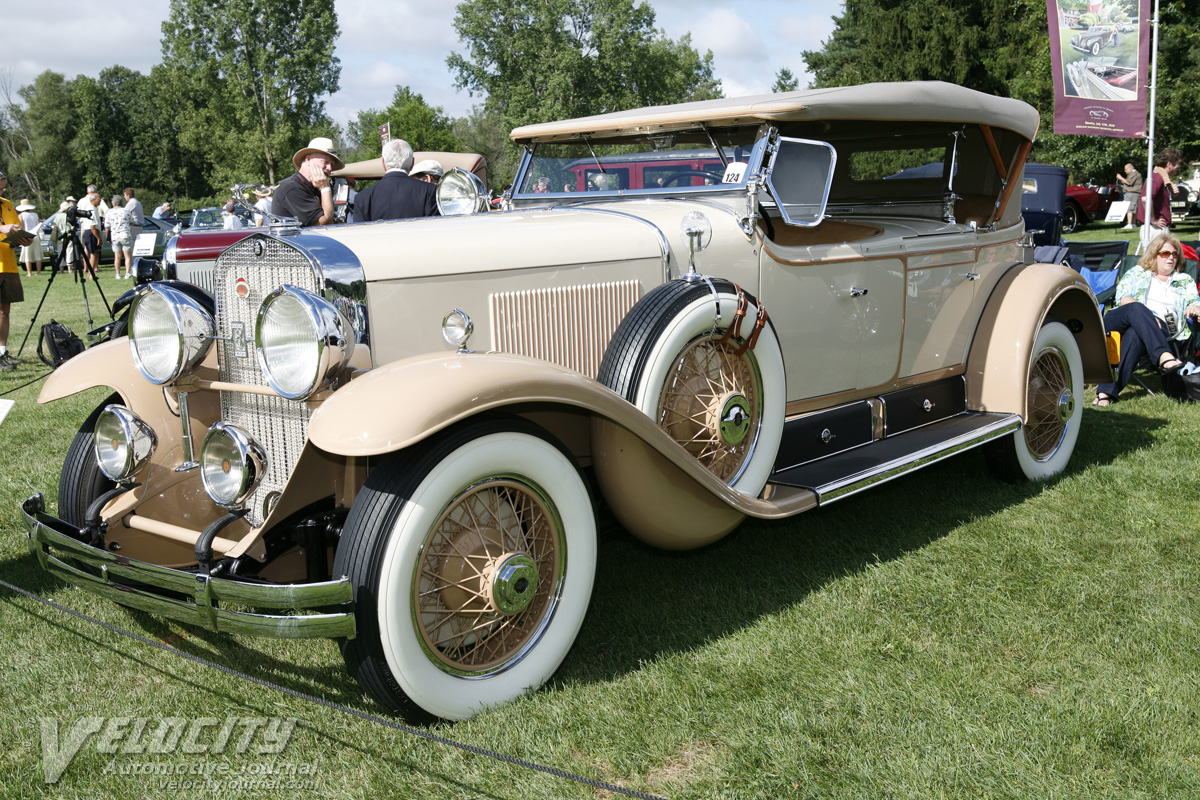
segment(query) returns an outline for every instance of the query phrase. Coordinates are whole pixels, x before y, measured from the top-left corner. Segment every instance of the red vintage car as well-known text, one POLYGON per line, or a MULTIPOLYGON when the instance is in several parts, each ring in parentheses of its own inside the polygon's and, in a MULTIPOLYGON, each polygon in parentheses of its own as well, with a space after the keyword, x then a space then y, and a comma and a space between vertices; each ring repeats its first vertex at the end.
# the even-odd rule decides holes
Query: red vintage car
POLYGON ((1114 199, 1120 199, 1121 195, 1113 184, 1097 185, 1090 181, 1083 185, 1069 185, 1066 189, 1066 199, 1063 210, 1063 233, 1070 233, 1097 219, 1104 219, 1114 199))

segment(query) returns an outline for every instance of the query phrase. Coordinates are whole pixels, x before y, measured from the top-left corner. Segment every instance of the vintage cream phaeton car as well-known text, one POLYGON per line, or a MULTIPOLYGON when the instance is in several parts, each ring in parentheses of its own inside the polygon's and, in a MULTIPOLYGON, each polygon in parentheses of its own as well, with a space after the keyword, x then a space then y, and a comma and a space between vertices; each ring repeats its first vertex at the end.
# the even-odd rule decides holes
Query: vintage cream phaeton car
MULTIPOLYGON (((64 462, 55 517, 38 494, 24 503, 31 550, 44 569, 116 601, 208 629, 273 637, 339 637, 349 670, 387 708, 462 718, 544 684, 567 655, 587 610, 596 564, 595 502, 602 499, 631 534, 662 548, 696 548, 724 536, 748 516, 775 520, 807 511, 978 445, 1003 477, 1040 479, 1064 470, 1079 432, 1083 384, 1109 377, 1097 304, 1078 274, 1060 266, 1027 263, 1020 212, 1020 176, 1039 117, 1028 105, 940 83, 894 83, 682 104, 525 127, 511 134, 527 150, 501 212, 300 230, 281 224, 231 245, 216 261, 212 296, 163 283, 144 287, 133 305, 129 336, 94 348, 55 371, 41 393, 43 403, 99 386, 114 393, 82 426, 64 462)), ((446 210, 478 208, 469 174, 449 172, 439 189, 446 210)))

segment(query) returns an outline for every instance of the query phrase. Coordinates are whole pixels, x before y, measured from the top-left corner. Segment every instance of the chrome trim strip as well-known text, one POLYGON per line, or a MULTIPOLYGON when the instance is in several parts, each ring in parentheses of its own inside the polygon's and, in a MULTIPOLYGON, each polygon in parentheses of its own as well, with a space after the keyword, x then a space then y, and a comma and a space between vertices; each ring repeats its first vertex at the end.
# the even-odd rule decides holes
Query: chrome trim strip
POLYGON ((886 482, 923 467, 981 445, 1000 437, 1014 433, 1022 427, 1019 415, 1009 415, 973 431, 924 449, 904 459, 893 460, 834 483, 812 488, 818 497, 818 504, 823 506, 886 482))
POLYGON ((551 211, 569 210, 574 211, 583 211, 614 216, 629 219, 640 223, 650 228, 658 239, 661 253, 660 257, 663 270, 664 282, 669 282, 671 278, 670 271, 670 248, 666 236, 658 226, 644 218, 627 212, 597 208, 581 204, 572 204, 549 207, 551 211))
POLYGON ((125 606, 215 631, 276 638, 321 638, 354 637, 356 628, 349 577, 308 584, 265 584, 210 577, 142 562, 85 544, 65 532, 75 529, 67 523, 44 512, 43 495, 35 494, 21 505, 28 531, 28 546, 41 568, 72 584, 125 606), (272 615, 230 610, 221 606, 226 603, 289 610, 342 606, 348 610, 330 613, 272 615), (63 560, 50 552, 50 547, 98 572, 98 576, 63 560), (183 596, 179 597, 160 596, 155 589, 183 596), (125 585, 124 580, 144 586, 125 585))

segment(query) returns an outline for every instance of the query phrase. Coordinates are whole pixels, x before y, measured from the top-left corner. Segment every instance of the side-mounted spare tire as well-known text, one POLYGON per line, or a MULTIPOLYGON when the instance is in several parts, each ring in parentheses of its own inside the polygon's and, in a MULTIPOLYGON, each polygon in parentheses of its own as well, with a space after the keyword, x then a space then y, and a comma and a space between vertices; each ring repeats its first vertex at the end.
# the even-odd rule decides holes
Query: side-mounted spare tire
POLYGON ((644 412, 715 475, 741 494, 757 497, 771 474, 782 434, 786 401, 784 362, 775 330, 756 298, 725 279, 695 280, 679 279, 656 287, 637 303, 616 330, 601 363, 597 379, 644 412))

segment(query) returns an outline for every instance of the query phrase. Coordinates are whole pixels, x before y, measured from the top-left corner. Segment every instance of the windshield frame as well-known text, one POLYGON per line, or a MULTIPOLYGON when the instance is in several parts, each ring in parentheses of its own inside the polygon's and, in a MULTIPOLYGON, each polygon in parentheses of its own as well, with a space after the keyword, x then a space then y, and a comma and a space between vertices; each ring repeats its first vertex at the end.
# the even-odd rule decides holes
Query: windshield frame
POLYGON ((768 126, 734 126, 713 132, 727 140, 730 133, 744 131, 746 144, 723 144, 719 152, 710 144, 684 150, 654 149, 653 140, 665 136, 708 134, 708 130, 698 124, 667 133, 656 131, 623 132, 620 136, 585 136, 573 139, 536 142, 525 147, 512 185, 506 194, 510 200, 520 203, 555 201, 579 201, 606 198, 622 197, 627 199, 700 194, 745 193, 749 182, 762 168, 766 147, 768 126), (581 167, 598 159, 599 165, 587 172, 605 172, 604 167, 614 166, 621 170, 636 169, 639 182, 648 167, 670 161, 670 153, 679 153, 683 162, 711 162, 714 170, 719 160, 722 178, 727 177, 726 168, 734 157, 747 166, 738 179, 728 182, 691 186, 591 188, 585 190, 536 192, 519 190, 526 185, 537 164, 538 149, 573 144, 582 152, 573 158, 553 157, 564 161, 563 169, 581 167), (597 151, 613 144, 629 145, 645 142, 645 149, 636 153, 593 156, 597 151))

